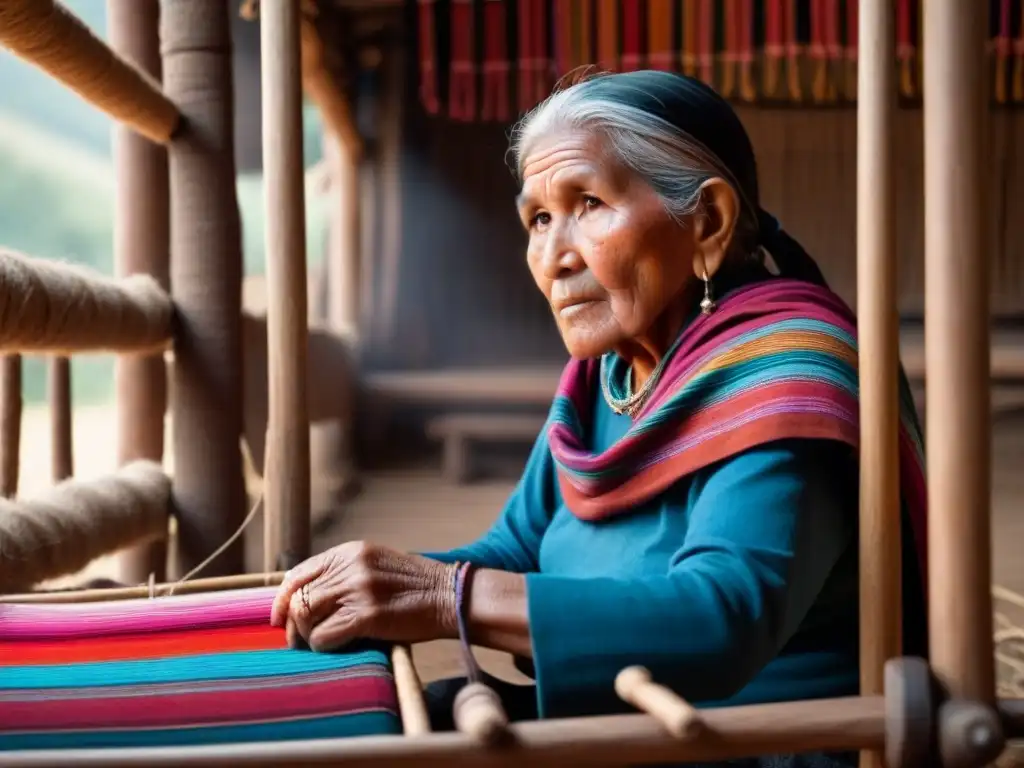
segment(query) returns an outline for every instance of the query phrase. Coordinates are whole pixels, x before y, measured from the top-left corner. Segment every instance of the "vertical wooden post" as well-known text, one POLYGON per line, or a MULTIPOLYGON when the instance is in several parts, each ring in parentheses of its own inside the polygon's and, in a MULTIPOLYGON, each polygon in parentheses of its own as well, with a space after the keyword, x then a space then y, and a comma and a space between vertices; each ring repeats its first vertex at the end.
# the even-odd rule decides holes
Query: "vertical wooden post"
MULTIPOLYGON (((170 234, 169 184, 166 149, 117 123, 113 135, 113 150, 116 179, 114 222, 114 263, 117 276, 143 273, 151 275, 166 289, 169 285, 170 234)), ((164 450, 164 429, 167 394, 167 372, 163 355, 147 356, 118 356, 115 366, 115 399, 118 444, 117 459, 119 465, 138 459, 162 462, 164 450)), ((160 0, 107 0, 108 36, 111 47, 159 81, 161 74, 159 27, 160 0)), ((130 583, 145 582, 152 572, 159 581, 165 578, 167 551, 165 539, 125 551, 120 559, 121 578, 130 583)))
POLYGON ((20 445, 22 410, 22 357, 16 354, 8 354, 0 358, 0 497, 15 497, 18 490, 20 467, 20 445))
MULTIPOLYGON (((245 496, 240 445, 242 428, 241 307, 242 250, 233 145, 234 129, 231 47, 231 9, 227 3, 204 0, 163 0, 161 23, 164 90, 180 109, 184 127, 169 148, 171 284, 178 315, 171 389, 173 421, 173 496, 178 525, 176 566, 188 570, 205 560, 233 534, 244 518, 245 496)), ((203 570, 208 576, 235 573, 244 570, 244 551, 241 537, 203 570)))
POLYGON ((992 703, 994 695, 993 623, 991 601, 989 359, 989 255, 985 238, 985 132, 988 92, 985 46, 988 4, 970 0, 947 0, 925 3, 923 15, 923 97, 925 181, 925 256, 928 497, 930 506, 929 545, 929 618, 931 664, 938 678, 954 696, 992 703))
MULTIPOLYGON (((890 0, 861 0, 859 14, 859 67, 857 119, 857 291, 860 406, 860 683, 861 695, 884 694, 884 664, 901 653, 901 519, 898 440, 899 415, 898 368, 897 262, 895 248, 895 197, 892 150, 894 113, 896 108, 894 7, 890 0)), ((882 767, 882 753, 863 752, 860 761, 861 768, 882 767)))
POLYGON ((378 179, 381 190, 380 215, 382 222, 378 261, 379 265, 379 301, 374 303, 374 343, 385 344, 395 341, 397 323, 402 251, 402 163, 401 159, 404 121, 405 57, 400 49, 390 49, 383 68, 384 92, 380 113, 380 154, 378 179))
POLYGON ((73 424, 71 394, 71 382, 70 359, 64 356, 54 356, 49 359, 48 374, 48 395, 51 424, 51 458, 52 478, 56 483, 73 476, 73 424))
POLYGON ((261 25, 263 165, 266 207, 267 297, 269 408, 269 433, 264 492, 268 539, 276 532, 279 544, 278 567, 289 569, 310 555, 310 446, 306 380, 307 333, 307 300, 300 35, 300 4, 286 1, 261 4, 261 25))
POLYGON ((327 269, 330 283, 329 325, 336 330, 359 331, 362 314, 361 303, 362 282, 361 277, 362 258, 361 215, 361 149, 347 146, 340 135, 329 130, 324 136, 324 154, 329 166, 332 183, 330 199, 332 206, 329 219, 329 257, 327 269))

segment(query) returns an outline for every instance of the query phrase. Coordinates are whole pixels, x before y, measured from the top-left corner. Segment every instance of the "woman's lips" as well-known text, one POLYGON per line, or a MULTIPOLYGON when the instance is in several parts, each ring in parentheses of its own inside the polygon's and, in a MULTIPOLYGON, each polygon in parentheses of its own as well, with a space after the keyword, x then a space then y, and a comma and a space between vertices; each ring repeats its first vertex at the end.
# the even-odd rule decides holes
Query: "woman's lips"
POLYGON ((568 319, 586 310, 598 302, 595 300, 583 300, 565 304, 559 306, 558 313, 560 317, 568 319))

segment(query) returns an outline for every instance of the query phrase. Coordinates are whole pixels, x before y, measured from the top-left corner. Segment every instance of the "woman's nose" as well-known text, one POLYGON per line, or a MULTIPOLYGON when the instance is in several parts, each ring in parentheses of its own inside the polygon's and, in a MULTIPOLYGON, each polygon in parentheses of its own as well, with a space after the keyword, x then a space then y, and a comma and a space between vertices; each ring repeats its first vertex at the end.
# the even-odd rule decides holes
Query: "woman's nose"
POLYGON ((576 245, 568 238, 561 234, 555 234, 546 242, 542 260, 542 266, 545 277, 551 280, 562 278, 579 271, 585 267, 585 263, 576 245))

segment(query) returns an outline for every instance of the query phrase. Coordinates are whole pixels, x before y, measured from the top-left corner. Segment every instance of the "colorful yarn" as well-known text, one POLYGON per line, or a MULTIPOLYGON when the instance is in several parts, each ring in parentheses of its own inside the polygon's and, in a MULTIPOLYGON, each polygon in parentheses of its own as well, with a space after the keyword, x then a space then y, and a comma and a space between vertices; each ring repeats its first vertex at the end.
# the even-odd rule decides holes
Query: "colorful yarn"
MULTIPOLYGON (((836 440, 857 449, 859 445, 859 420, 856 324, 852 311, 830 290, 805 282, 787 279, 774 279, 736 290, 720 301, 714 314, 698 317, 682 334, 651 395, 624 436, 601 454, 588 450, 589 419, 599 386, 599 360, 571 360, 563 373, 549 420, 549 444, 558 469, 561 492, 568 507, 579 519, 598 520, 627 512, 690 474, 743 451, 775 440, 799 438, 836 440)), ((926 495, 923 443, 909 384, 901 374, 900 389, 900 482, 904 508, 912 523, 923 576, 926 572, 926 495)))
POLYGON ((372 647, 333 655, 288 649, 284 630, 269 626, 273 587, 153 599, 71 604, 0 604, 0 750, 187 745, 401 733, 395 685, 386 653, 372 647))

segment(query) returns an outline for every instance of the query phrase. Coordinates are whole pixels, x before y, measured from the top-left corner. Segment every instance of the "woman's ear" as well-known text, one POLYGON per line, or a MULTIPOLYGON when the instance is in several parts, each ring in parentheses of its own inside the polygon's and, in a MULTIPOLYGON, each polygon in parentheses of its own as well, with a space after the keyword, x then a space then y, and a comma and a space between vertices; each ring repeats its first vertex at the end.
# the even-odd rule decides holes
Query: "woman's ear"
POLYGON ((738 196, 731 184, 721 178, 715 177, 705 182, 701 188, 701 209, 694 219, 694 237, 693 266, 695 275, 699 278, 703 278, 705 271, 708 278, 713 277, 725 260, 737 223, 740 209, 738 196))

